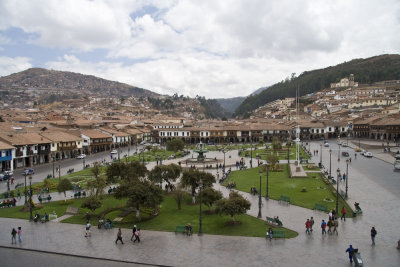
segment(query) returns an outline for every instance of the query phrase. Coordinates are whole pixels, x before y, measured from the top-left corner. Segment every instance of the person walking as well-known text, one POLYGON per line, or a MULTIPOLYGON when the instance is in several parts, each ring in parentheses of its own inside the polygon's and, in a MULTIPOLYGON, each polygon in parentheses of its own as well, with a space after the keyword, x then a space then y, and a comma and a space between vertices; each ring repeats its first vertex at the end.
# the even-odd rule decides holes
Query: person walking
POLYGON ((350 248, 347 248, 345 252, 348 253, 349 253, 349 258, 351 264, 353 261, 353 256, 354 250, 351 244, 349 247, 350 248))
POLYGON ((323 219, 321 225, 322 232, 322 236, 323 235, 325 234, 326 236, 326 223, 323 219))
POLYGON ((373 226, 370 232, 371 234, 372 246, 375 246, 375 237, 377 233, 377 232, 376 230, 373 226))
POLYGON ((311 223, 309 219, 307 219, 307 221, 305 223, 306 229, 305 233, 309 235, 312 233, 310 233, 311 223))
POLYGON ((132 235, 130 240, 133 241, 133 239, 135 236, 135 234, 137 230, 137 226, 135 224, 132 230, 132 235))
POLYGON ((89 220, 86 225, 86 229, 85 227, 86 231, 85 236, 86 238, 91 236, 90 228, 91 226, 89 220))
POLYGON ((17 230, 16 232, 15 228, 13 228, 11 233, 12 239, 12 244, 17 243, 16 240, 17 230))
POLYGON ((333 222, 330 218, 327 224, 328 228, 328 234, 332 234, 332 230, 331 229, 333 225, 333 222))
POLYGON ((313 231, 314 220, 312 216, 310 219, 311 226, 310 227, 311 234, 313 231))
POLYGON ((334 221, 333 219, 333 225, 334 229, 333 227, 333 233, 335 233, 335 231, 338 236, 337 226, 338 228, 338 221, 336 217, 334 221))
POLYGON ((118 241, 122 241, 121 242, 123 245, 124 243, 122 239, 122 235, 121 228, 119 228, 117 235, 117 238, 115 242, 116 245, 118 241))
POLYGON ((135 240, 133 242, 139 241, 137 242, 140 243, 140 230, 139 227, 135 233, 135 240))
POLYGON ((341 221, 343 218, 345 222, 346 218, 346 212, 347 212, 344 206, 343 206, 341 210, 342 216, 341 217, 341 221))
POLYGON ((20 243, 22 242, 22 228, 20 227, 18 227, 18 231, 17 231, 19 244, 20 243))

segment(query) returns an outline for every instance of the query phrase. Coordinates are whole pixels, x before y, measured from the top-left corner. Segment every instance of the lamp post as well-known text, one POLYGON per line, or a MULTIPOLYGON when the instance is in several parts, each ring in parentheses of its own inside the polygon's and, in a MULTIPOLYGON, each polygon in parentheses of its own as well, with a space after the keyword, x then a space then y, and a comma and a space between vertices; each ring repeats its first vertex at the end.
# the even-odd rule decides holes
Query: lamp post
POLYGON ((25 205, 27 202, 27 193, 26 182, 26 178, 27 174, 25 169, 24 173, 25 181, 25 205))
POLYGON ((332 151, 330 148, 329 152, 330 154, 330 158, 329 171, 329 178, 332 177, 331 174, 331 159, 332 151))
POLYGON ((346 200, 348 197, 348 177, 349 179, 348 172, 348 167, 349 159, 347 159, 346 162, 346 181, 345 196, 346 200))
POLYGON ((225 174, 225 152, 226 154, 225 147, 222 151, 224 155, 224 163, 222 169, 223 167, 222 171, 224 176, 225 174))
POLYGON ((269 185, 269 173, 268 168, 268 164, 267 161, 265 165, 266 167, 266 178, 267 176, 266 185, 266 200, 270 199, 269 198, 269 187, 268 189, 269 185))
POLYGON ((340 161, 340 150, 341 144, 340 143, 338 144, 339 148, 338 157, 338 161, 340 161))
POLYGON ((290 164, 290 153, 291 141, 289 137, 288 139, 288 144, 287 142, 288 150, 288 158, 287 156, 288 160, 288 164, 290 164))
POLYGON ((55 178, 55 158, 56 157, 52 156, 53 162, 53 178, 55 178))
POLYGON ((200 181, 199 185, 200 193, 200 206, 199 223, 199 230, 198 235, 202 235, 202 188, 203 184, 201 178, 200 181))
POLYGON ((261 209, 262 205, 261 192, 261 180, 262 172, 260 169, 259 175, 259 179, 260 177, 259 182, 259 209, 257 218, 262 218, 261 209))
POLYGON ((338 167, 337 172, 337 185, 336 200, 336 212, 338 212, 338 203, 339 197, 338 199, 339 191, 339 180, 340 170, 338 167))
POLYGON ((120 163, 120 148, 118 148, 118 160, 120 163))
POLYGON ((85 159, 84 158, 82 159, 83 169, 85 169, 85 159))
POLYGON ((61 167, 60 164, 58 168, 59 176, 59 184, 60 182, 61 178, 60 180, 61 174, 60 175, 61 171, 61 167))
POLYGON ((320 145, 320 167, 322 167, 322 142, 320 145))
POLYGON ((30 186, 30 197, 29 201, 30 207, 30 221, 34 220, 33 219, 32 212, 32 187, 31 189, 32 181, 32 176, 29 176, 30 186))
POLYGON ((252 168, 252 148, 253 144, 252 139, 251 137, 251 155, 250 164, 250 168, 252 168))

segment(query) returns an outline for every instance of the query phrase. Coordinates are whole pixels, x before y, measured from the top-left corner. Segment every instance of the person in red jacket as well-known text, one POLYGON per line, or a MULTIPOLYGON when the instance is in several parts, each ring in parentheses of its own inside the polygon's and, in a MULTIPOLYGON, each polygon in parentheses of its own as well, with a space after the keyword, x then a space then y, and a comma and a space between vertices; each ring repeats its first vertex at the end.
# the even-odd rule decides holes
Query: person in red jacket
POLYGON ((310 234, 311 223, 309 219, 307 219, 307 221, 305 223, 306 229, 306 233, 310 235, 311 233, 310 234))

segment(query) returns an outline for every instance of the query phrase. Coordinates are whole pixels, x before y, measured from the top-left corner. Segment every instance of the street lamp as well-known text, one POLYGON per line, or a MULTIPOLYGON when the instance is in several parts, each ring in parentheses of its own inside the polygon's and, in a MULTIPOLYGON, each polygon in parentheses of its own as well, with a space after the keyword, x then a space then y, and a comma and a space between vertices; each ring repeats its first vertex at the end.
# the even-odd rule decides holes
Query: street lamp
POLYGON ((83 169, 85 169, 85 159, 84 158, 82 159, 83 169))
POLYGON ((259 180, 259 209, 257 218, 262 218, 261 209, 262 204, 261 193, 261 180, 262 172, 260 169, 259 175, 260 179, 259 180))
POLYGON ((225 154, 226 152, 224 147, 222 151, 224 155, 224 160, 223 169, 222 172, 223 170, 223 175, 225 175, 225 154))
POLYGON ((32 186, 31 188, 32 182, 32 176, 29 176, 30 186, 30 197, 29 201, 30 207, 30 221, 34 220, 33 219, 32 212, 32 186))
POLYGON ((53 178, 55 178, 55 158, 56 157, 52 156, 53 162, 53 178))
POLYGON ((322 167, 322 142, 320 145, 320 167, 322 167))
POLYGON ((26 183, 26 179, 27 173, 25 169, 24 173, 25 181, 25 205, 27 202, 27 192, 26 183))
POLYGON ((338 201, 339 197, 338 199, 339 191, 339 180, 340 170, 338 167, 337 172, 337 185, 336 200, 336 212, 338 212, 338 201))
POLYGON ((266 167, 266 174, 267 178, 266 187, 266 200, 270 199, 269 198, 269 189, 268 191, 269 187, 268 189, 269 183, 269 174, 268 167, 268 163, 267 161, 265 165, 266 167))
POLYGON ((289 137, 288 140, 287 144, 288 150, 288 158, 287 156, 288 160, 288 164, 290 164, 290 153, 291 141, 289 137))
POLYGON ((59 176, 59 184, 60 182, 61 178, 60 180, 61 174, 61 166, 60 164, 58 168, 59 176))
POLYGON ((329 178, 332 177, 331 174, 331 159, 332 151, 330 148, 329 152, 330 154, 330 158, 329 171, 329 178))
POLYGON ((198 235, 202 235, 202 189, 203 183, 201 178, 199 183, 200 195, 200 206, 199 223, 199 230, 198 235))
POLYGON ((340 161, 340 150, 341 144, 340 143, 338 144, 339 148, 338 157, 338 161, 340 161))
POLYGON ((345 196, 346 200, 348 197, 348 177, 349 179, 348 174, 348 169, 349 159, 347 159, 346 162, 346 181, 345 196))
POLYGON ((252 139, 251 137, 251 155, 250 164, 250 168, 252 168, 252 148, 253 144, 252 139))

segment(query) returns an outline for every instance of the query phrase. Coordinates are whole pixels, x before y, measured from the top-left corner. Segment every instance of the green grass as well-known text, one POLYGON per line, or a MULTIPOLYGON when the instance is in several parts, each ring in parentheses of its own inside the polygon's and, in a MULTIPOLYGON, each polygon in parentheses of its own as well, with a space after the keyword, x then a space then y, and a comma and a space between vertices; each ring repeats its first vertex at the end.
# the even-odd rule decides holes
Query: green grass
MULTIPOLYGON (((268 184, 269 190, 269 198, 278 200, 281 195, 290 197, 291 204, 311 209, 313 209, 315 203, 325 204, 330 210, 336 207, 336 190, 334 194, 332 185, 325 183, 320 173, 308 173, 308 178, 289 178, 289 175, 287 165, 285 165, 282 172, 269 172, 269 180, 268 184), (332 202, 323 201, 327 198, 335 201, 332 202), (301 192, 304 186, 306 188, 306 192, 301 192)), ((250 188, 254 186, 259 190, 259 171, 261 167, 237 171, 233 171, 227 180, 222 185, 227 185, 230 181, 234 181, 238 190, 250 193, 250 188)), ((266 174, 264 170, 261 179, 261 188, 263 196, 265 196, 266 190, 266 174)), ((352 210, 346 202, 339 196, 339 211, 345 204, 346 210, 350 211, 352 210)), ((348 212, 348 216, 352 216, 352 212, 348 212)))
MULTIPOLYGON (((162 203, 159 214, 155 216, 151 215, 149 209, 144 209, 141 213, 143 219, 139 223, 136 220, 134 212, 125 217, 120 223, 116 223, 117 227, 131 228, 134 223, 138 225, 141 229, 150 230, 174 232, 176 225, 182 225, 191 224, 194 232, 198 232, 199 226, 199 205, 191 205, 189 196, 182 205, 182 209, 178 211, 176 202, 171 196, 167 195, 162 203)), ((203 211, 202 215, 203 219, 203 233, 217 235, 240 236, 265 237, 266 230, 269 226, 263 221, 248 215, 243 215, 235 216, 235 220, 241 223, 233 226, 228 223, 233 220, 228 216, 220 216, 215 214, 209 215, 207 212, 208 208, 203 205, 203 211)), ((61 216, 65 213, 67 206, 74 206, 79 208, 79 214, 62 221, 64 223, 86 224, 86 212, 90 211, 80 207, 84 199, 75 199, 69 200, 67 205, 62 201, 57 201, 43 204, 42 208, 35 208, 33 214, 37 212, 42 215, 45 211, 49 214, 56 210, 57 215, 61 216)), ((96 210, 95 213, 91 216, 92 224, 95 225, 100 215, 105 213, 104 218, 109 218, 112 220, 117 217, 120 217, 121 213, 124 209, 126 199, 120 200, 115 199, 112 195, 105 195, 102 201, 102 207, 96 210)), ((25 219, 29 219, 29 211, 25 212, 22 207, 7 208, 0 209, 0 217, 5 217, 25 219)), ((297 236, 297 233, 285 228, 272 227, 273 230, 285 230, 287 239, 297 236)))
MULTIPOLYGON (((267 155, 270 155, 276 152, 271 148, 267 148, 267 150, 265 147, 260 149, 254 149, 254 147, 252 153, 249 148, 245 151, 242 151, 240 154, 241 157, 248 157, 252 156, 252 158, 256 158, 257 154, 259 156, 261 160, 266 160, 267 155)), ((282 149, 277 151, 278 159, 281 160, 287 160, 287 147, 282 147, 282 149)), ((292 160, 296 158, 296 147, 292 145, 290 148, 289 157, 292 160)), ((310 158, 306 152, 305 152, 301 146, 300 147, 300 158, 304 159, 308 159, 310 158)))

